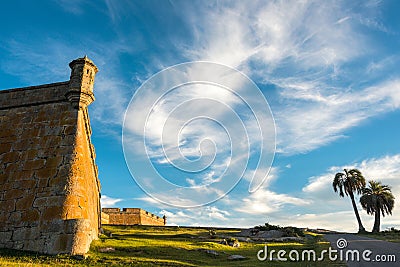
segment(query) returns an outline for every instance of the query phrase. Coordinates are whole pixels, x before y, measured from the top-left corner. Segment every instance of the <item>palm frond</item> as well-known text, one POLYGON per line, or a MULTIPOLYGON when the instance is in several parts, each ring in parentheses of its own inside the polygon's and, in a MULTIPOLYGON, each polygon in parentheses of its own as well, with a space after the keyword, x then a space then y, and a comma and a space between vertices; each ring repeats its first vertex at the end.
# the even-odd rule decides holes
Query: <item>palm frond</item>
POLYGON ((392 193, 390 186, 386 185, 382 185, 381 182, 373 181, 369 181, 368 187, 362 190, 363 195, 360 199, 361 206, 366 210, 368 214, 373 214, 377 212, 381 213, 383 217, 384 216, 390 214, 391 216, 394 205, 394 200, 395 198, 392 193))
POLYGON ((365 179, 361 173, 358 169, 352 169, 350 170, 344 169, 344 173, 340 172, 336 173, 332 184, 335 192, 339 191, 339 195, 343 198, 345 194, 347 195, 355 193, 360 194, 362 194, 362 192, 365 187, 365 179))

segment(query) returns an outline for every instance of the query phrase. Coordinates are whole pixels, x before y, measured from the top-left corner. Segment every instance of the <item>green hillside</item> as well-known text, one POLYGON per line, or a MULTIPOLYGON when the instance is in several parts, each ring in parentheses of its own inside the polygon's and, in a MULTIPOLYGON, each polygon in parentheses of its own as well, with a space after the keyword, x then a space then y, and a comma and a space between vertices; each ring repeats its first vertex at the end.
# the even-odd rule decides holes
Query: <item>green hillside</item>
MULTIPOLYGON (((322 262, 300 262, 258 261, 257 252, 265 247, 263 242, 239 242, 241 247, 233 247, 218 243, 224 239, 234 238, 241 229, 216 229, 210 236, 210 229, 204 228, 172 227, 161 227, 139 226, 128 227, 104 226, 104 233, 99 240, 94 241, 86 259, 77 259, 65 255, 53 256, 38 255, 29 253, 7 250, 0 250, 0 266, 122 266, 340 266, 340 263, 333 263, 326 260, 322 262), (230 255, 241 255, 246 259, 236 260, 229 260, 230 255)), ((278 242, 268 243, 268 250, 278 250, 283 249, 287 251, 294 249, 301 251, 307 249, 314 249, 318 251, 329 248, 328 242, 321 242, 319 237, 311 234, 306 234, 305 241, 289 243, 278 242)))

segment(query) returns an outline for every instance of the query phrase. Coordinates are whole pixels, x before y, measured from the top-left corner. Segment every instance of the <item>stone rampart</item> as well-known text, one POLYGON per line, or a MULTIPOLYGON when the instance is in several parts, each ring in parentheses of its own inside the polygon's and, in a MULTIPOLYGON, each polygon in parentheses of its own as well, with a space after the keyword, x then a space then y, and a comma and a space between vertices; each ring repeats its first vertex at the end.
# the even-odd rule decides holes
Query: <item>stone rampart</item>
POLYGON ((149 225, 164 226, 166 223, 166 217, 160 217, 156 215, 139 208, 123 208, 122 211, 118 208, 102 208, 102 213, 108 214, 108 224, 113 225, 149 225))
POLYGON ((99 198, 100 186, 97 174, 94 148, 90 139, 91 131, 87 107, 94 100, 93 91, 94 77, 98 68, 85 56, 71 62, 71 76, 69 81, 44 85, 0 91, 0 247, 32 251, 49 254, 84 254, 88 251, 91 241, 97 238, 100 225, 100 205, 99 198))

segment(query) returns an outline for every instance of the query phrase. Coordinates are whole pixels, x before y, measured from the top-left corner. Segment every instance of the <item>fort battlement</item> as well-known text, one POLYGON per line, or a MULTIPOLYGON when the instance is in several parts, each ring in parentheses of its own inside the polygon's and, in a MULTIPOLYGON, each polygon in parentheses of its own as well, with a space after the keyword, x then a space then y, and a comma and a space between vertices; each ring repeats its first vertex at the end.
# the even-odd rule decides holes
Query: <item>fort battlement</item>
POLYGON ((122 210, 119 208, 102 208, 102 213, 108 215, 108 222, 105 215, 103 224, 118 225, 153 225, 164 226, 166 223, 166 217, 160 217, 145 210, 138 208, 123 208, 122 210))
POLYGON ((100 188, 95 161, 95 151, 90 139, 91 130, 87 106, 94 101, 93 88, 97 68, 89 58, 85 57, 70 62, 71 74, 69 81, 0 91, 0 247, 52 254, 64 253, 73 254, 84 254, 88 251, 91 241, 97 238, 100 225, 100 207, 99 196, 100 188))

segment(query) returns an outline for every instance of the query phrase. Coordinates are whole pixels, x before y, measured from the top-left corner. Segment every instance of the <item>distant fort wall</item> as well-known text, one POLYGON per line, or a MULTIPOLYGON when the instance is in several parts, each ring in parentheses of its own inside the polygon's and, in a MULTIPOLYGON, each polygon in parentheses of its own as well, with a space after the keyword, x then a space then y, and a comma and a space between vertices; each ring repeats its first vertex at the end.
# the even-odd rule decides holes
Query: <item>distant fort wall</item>
POLYGON ((69 81, 44 85, 0 91, 0 247, 52 254, 64 253, 73 254, 85 254, 89 249, 91 241, 97 238, 100 226, 100 207, 99 196, 100 188, 95 161, 95 151, 90 139, 91 131, 87 106, 94 100, 93 91, 94 78, 98 68, 85 56, 71 62, 71 76, 69 81))
POLYGON ((139 208, 123 208, 122 210, 118 208, 102 208, 102 214, 106 214, 104 216, 103 224, 118 225, 149 225, 164 226, 166 223, 166 217, 161 217, 139 208), (108 217, 108 222, 107 220, 108 217))

